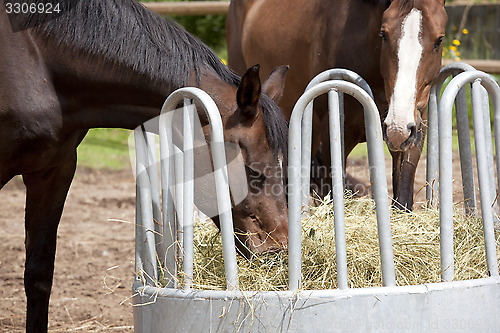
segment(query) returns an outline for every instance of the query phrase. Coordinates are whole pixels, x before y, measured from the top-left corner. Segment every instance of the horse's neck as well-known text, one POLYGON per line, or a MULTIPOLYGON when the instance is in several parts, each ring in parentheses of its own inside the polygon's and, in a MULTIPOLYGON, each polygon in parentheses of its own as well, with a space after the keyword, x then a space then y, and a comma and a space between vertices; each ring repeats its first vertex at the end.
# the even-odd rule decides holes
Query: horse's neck
POLYGON ((381 41, 379 34, 384 10, 384 7, 367 1, 347 0, 348 1, 343 1, 347 15, 345 17, 341 22, 343 22, 341 29, 343 36, 350 36, 346 39, 346 43, 357 48, 362 49, 366 52, 370 52, 372 47, 375 45, 379 45, 381 41))
MULTIPOLYGON (((60 99, 64 101, 63 108, 67 122, 71 128, 83 128, 116 127, 132 129, 159 114, 162 104, 171 92, 180 87, 174 84, 170 78, 156 79, 154 73, 137 72, 133 69, 105 59, 99 59, 76 54, 54 57, 49 54, 47 58, 54 77, 54 85, 60 99), (57 61, 51 62, 51 58, 57 61)), ((197 81, 193 72, 188 73, 188 86, 198 86, 209 91, 209 94, 217 95, 221 92, 213 86, 222 85, 227 85, 212 71, 206 69, 197 81)))
POLYGON ((336 59, 336 66, 344 68, 355 68, 357 73, 363 77, 370 85, 375 95, 385 99, 383 79, 380 73, 380 58, 381 42, 380 31, 383 14, 385 7, 380 5, 378 0, 371 1, 345 0, 338 3, 342 9, 340 12, 346 13, 338 21, 336 17, 328 18, 332 21, 325 26, 330 27, 329 36, 337 46, 330 58, 336 59))

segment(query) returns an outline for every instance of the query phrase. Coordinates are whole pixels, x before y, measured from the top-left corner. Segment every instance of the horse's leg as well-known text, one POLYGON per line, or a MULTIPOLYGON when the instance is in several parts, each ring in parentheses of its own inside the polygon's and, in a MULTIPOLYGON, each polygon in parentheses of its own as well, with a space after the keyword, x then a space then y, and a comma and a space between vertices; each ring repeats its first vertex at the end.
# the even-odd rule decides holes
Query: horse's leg
POLYGON ((313 114, 311 156, 311 193, 312 193, 322 198, 330 191, 330 186, 328 182, 329 166, 330 162, 323 160, 323 150, 324 148, 321 144, 321 133, 322 129, 320 116, 316 113, 313 114))
MULTIPOLYGON (((327 170, 317 174, 321 176, 316 179, 314 185, 319 189, 318 194, 322 197, 326 196, 331 190, 332 179, 331 176, 331 161, 328 119, 325 119, 322 124, 321 131, 322 142, 321 151, 321 160, 327 170)), ((345 167, 346 161, 349 154, 357 144, 364 141, 364 134, 362 130, 355 127, 349 127, 349 131, 345 131, 344 138, 344 144, 345 154, 343 158, 345 167)), ((344 177, 345 188, 356 196, 366 196, 369 192, 369 188, 366 183, 347 173, 344 166, 344 177)), ((314 161, 318 161, 317 157, 314 161)))
POLYGON ((57 230, 67 193, 74 175, 76 164, 76 153, 73 158, 60 166, 32 174, 22 175, 27 189, 25 221, 26 237, 26 260, 24 280, 27 299, 27 313, 26 332, 47 332, 49 299, 52 286, 56 245, 57 230))
POLYGON ((421 144, 413 147, 407 151, 403 152, 391 152, 393 160, 393 185, 394 207, 400 210, 407 211, 411 211, 413 207, 414 185, 415 176, 417 167, 421 154, 426 131, 426 128, 423 124, 420 132, 422 136, 421 144))
MULTIPOLYGON (((345 175, 344 181, 346 189, 357 196, 363 196, 369 194, 369 188, 366 183, 347 173, 345 168, 347 159, 347 157, 357 144, 366 141, 366 137, 364 131, 364 114, 361 104, 349 96, 345 96, 344 105, 345 114, 344 135, 344 177, 345 175)), ((329 189, 331 189, 331 180, 330 173, 331 169, 330 164, 331 164, 329 128, 328 114, 325 112, 322 119, 321 124, 322 160, 324 164, 329 166, 328 169, 328 177, 325 178, 324 182, 329 185, 324 187, 329 189)), ((328 192, 323 192, 325 196, 328 192)))

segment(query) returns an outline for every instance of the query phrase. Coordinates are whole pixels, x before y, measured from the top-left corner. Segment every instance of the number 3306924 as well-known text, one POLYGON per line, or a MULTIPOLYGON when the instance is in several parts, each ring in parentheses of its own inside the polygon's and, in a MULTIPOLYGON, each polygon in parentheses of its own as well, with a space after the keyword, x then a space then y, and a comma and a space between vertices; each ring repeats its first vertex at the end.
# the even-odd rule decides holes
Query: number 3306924
POLYGON ((52 14, 54 13, 59 14, 61 11, 59 3, 54 4, 50 3, 5 3, 6 10, 7 14, 52 14))

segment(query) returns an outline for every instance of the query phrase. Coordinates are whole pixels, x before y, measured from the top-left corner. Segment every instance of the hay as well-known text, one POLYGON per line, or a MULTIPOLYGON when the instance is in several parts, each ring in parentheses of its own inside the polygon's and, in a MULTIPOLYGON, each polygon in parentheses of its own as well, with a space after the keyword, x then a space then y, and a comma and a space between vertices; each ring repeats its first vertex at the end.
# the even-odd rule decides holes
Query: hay
MULTIPOLYGON (((391 218, 397 285, 413 285, 440 281, 439 216, 438 210, 421 209, 416 212, 406 214, 393 212, 391 218)), ((382 285, 381 278, 377 228, 373 201, 368 199, 352 199, 346 198, 345 213, 349 287, 356 288, 378 286, 382 285)), ((311 208, 311 216, 302 222, 302 249, 303 253, 302 276, 302 288, 311 290, 336 288, 336 262, 332 204, 328 198, 317 207, 311 208)), ((455 236, 455 280, 462 280, 486 277, 487 272, 481 219, 468 218, 456 212, 454 220, 455 236)), ((195 225, 195 266, 194 288, 198 289, 225 290, 224 265, 219 231, 210 222, 200 222, 195 225)), ((288 277, 287 253, 284 251, 276 254, 269 254, 248 260, 238 256, 240 290, 278 291, 287 289, 288 277)), ((179 273, 179 283, 183 278, 179 273)))

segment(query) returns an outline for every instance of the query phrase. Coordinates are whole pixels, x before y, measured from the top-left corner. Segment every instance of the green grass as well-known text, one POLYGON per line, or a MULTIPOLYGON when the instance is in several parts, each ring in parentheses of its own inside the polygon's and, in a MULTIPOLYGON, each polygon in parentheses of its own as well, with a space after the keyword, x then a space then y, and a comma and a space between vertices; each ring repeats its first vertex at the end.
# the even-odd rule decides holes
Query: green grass
POLYGON ((91 129, 78 149, 78 165, 98 169, 124 170, 130 167, 128 140, 131 131, 122 129, 91 129))

